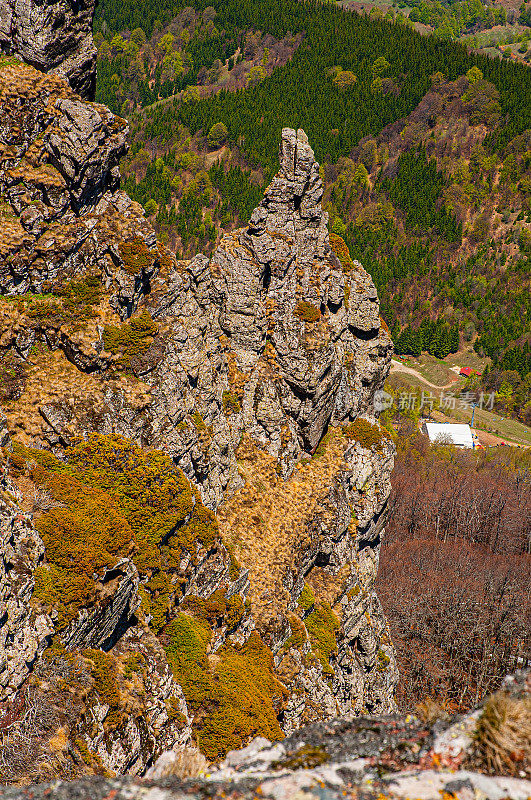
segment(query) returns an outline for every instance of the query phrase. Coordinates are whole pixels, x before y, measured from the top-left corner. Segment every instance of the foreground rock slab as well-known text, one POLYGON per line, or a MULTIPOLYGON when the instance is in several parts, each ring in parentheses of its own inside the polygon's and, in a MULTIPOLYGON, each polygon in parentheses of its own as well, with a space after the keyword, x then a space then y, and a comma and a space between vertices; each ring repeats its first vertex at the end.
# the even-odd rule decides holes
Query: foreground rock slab
POLYGON ((254 800, 259 797, 274 800, 339 800, 345 798, 364 800, 411 798, 424 800, 530 800, 531 786, 528 753, 515 751, 528 748, 531 670, 507 677, 498 693, 488 698, 480 709, 427 724, 411 714, 382 717, 356 717, 350 715, 308 725, 276 744, 258 736, 243 749, 231 751, 219 765, 210 767, 198 760, 193 748, 175 748, 158 759, 143 780, 129 776, 113 779, 97 777, 70 782, 58 781, 31 786, 0 789, 0 799, 66 800, 216 800, 229 797, 235 800, 254 800), (490 741, 481 738, 481 719, 496 703, 500 709, 510 701, 518 712, 522 729, 505 754, 501 746, 505 733, 500 727, 496 747, 508 774, 484 774, 493 766, 485 751, 490 741), (178 776, 194 775, 193 779, 181 780, 178 776))

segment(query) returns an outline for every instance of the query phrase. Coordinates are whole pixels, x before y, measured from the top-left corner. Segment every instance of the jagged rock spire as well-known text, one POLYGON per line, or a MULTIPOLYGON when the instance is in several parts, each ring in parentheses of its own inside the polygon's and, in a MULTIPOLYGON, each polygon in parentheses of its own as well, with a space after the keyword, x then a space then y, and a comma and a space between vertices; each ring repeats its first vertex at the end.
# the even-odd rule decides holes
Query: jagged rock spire
POLYGON ((322 211, 321 202, 323 194, 323 187, 319 172, 319 167, 304 131, 285 128, 282 132, 279 158, 280 162, 280 169, 265 193, 264 197, 251 216, 247 233, 252 237, 259 261, 262 248, 256 238, 265 234, 279 233, 290 238, 294 253, 298 259, 317 258, 322 259, 329 253, 327 225, 328 215, 322 211))

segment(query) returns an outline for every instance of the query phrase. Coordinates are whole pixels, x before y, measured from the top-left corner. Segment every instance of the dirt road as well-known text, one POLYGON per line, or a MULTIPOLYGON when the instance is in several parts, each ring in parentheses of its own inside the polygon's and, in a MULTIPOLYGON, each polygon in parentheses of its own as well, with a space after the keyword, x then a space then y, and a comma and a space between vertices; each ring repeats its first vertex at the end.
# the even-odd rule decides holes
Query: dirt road
POLYGON ((458 380, 457 376, 446 385, 435 385, 422 376, 422 374, 416 370, 401 363, 393 359, 391 362, 391 372, 402 372, 414 376, 431 388, 438 390, 442 390, 447 389, 455 385, 458 380))

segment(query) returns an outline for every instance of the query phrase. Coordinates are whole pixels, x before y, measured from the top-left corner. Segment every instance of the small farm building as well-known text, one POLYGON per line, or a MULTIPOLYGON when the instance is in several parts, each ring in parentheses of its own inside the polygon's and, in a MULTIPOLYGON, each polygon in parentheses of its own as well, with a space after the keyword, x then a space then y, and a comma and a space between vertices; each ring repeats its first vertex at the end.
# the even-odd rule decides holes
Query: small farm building
POLYGON ((423 426, 423 432, 427 434, 431 443, 445 443, 468 449, 473 449, 474 445, 474 440, 470 426, 466 424, 440 423, 426 422, 423 426))

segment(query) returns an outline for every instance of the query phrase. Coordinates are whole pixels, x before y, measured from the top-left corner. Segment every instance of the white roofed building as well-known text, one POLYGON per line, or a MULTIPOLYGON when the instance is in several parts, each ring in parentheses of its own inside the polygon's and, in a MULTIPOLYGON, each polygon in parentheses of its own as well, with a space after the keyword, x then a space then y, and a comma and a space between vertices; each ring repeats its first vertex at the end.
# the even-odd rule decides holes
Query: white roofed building
POLYGON ((474 440, 470 426, 468 424, 424 422, 423 427, 423 432, 427 434, 431 443, 444 444, 449 444, 467 449, 474 449, 474 440))

